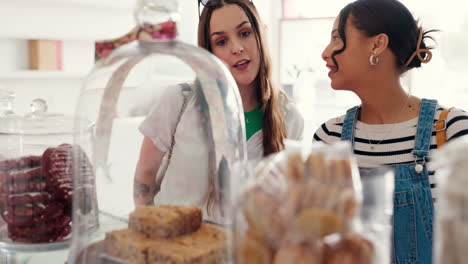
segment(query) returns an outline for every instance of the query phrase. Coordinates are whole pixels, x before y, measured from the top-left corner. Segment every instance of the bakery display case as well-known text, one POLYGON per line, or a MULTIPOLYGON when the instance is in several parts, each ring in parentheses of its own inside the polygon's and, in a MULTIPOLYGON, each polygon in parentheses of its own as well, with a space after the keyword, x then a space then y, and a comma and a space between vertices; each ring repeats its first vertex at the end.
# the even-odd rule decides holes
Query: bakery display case
POLYGON ((234 168, 241 167, 246 158, 244 118, 239 92, 234 80, 223 63, 206 50, 177 41, 177 1, 162 1, 138 0, 135 10, 135 17, 141 31, 137 31, 137 40, 121 46, 97 62, 85 81, 77 106, 74 128, 74 146, 80 146, 74 157, 72 227, 71 244, 67 263, 72 264, 95 263, 227 263, 230 258, 229 243, 231 218, 230 193, 230 180, 234 168), (142 171, 146 173, 145 164, 153 168, 147 175, 156 182, 144 183, 137 177, 142 171), (86 134, 87 126, 82 120, 89 120, 94 124, 92 132, 86 134), (149 194, 150 199, 143 203, 139 200, 142 194, 149 194))

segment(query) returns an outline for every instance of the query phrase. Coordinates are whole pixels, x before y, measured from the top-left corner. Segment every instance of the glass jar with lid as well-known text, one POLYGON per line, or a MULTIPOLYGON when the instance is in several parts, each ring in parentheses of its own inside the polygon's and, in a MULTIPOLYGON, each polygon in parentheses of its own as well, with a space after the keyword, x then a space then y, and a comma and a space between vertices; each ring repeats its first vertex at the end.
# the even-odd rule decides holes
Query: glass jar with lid
MULTIPOLYGON (((23 116, 14 114, 12 109, 14 94, 3 92, 1 98, 3 109, 0 118, 0 209, 1 213, 0 226, 0 247, 1 251, 20 252, 30 252, 56 250, 67 247, 71 236, 72 186, 72 176, 73 172, 72 153, 77 148, 73 146, 73 123, 76 119, 70 116, 48 112, 46 100, 40 99, 34 99, 30 106, 30 112, 23 116)), ((88 122, 88 134, 91 129, 88 122)))

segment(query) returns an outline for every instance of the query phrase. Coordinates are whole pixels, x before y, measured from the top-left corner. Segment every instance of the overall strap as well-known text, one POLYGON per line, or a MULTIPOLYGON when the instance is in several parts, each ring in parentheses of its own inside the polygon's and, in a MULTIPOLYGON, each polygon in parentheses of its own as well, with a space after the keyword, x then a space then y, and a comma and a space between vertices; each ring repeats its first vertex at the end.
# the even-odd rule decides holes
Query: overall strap
POLYGON ((341 136, 341 140, 346 141, 350 141, 353 147, 354 147, 354 142, 355 126, 357 119, 358 114, 359 106, 355 106, 347 111, 345 119, 343 123, 342 133, 341 136))
POLYGON ((431 138, 432 137, 433 123, 437 105, 437 101, 435 100, 422 99, 419 114, 417 129, 415 140, 415 146, 413 152, 413 154, 415 157, 423 159, 429 155, 431 138))

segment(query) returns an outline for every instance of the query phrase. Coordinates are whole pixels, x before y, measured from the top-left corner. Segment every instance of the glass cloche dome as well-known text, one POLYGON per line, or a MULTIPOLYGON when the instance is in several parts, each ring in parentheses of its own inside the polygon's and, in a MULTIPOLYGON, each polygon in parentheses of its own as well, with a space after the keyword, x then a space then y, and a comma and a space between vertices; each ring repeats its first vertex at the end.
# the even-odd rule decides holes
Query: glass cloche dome
POLYGON ((74 153, 74 176, 72 242, 67 263, 157 263, 162 260, 177 263, 191 259, 206 260, 210 263, 222 263, 230 255, 227 244, 230 224, 230 176, 235 168, 246 161, 246 153, 243 109, 238 89, 232 76, 220 60, 206 50, 177 41, 177 0, 138 0, 135 11, 135 16, 142 35, 138 40, 120 47, 98 61, 86 80, 77 105, 75 128, 74 153), (92 133, 88 133, 89 121, 94 124, 92 133))

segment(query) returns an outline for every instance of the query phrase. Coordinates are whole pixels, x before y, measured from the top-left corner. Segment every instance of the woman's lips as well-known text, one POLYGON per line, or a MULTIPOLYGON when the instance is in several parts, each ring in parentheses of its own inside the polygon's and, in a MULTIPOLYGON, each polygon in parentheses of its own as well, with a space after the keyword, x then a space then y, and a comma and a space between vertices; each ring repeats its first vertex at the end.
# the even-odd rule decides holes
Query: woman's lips
POLYGON ((250 61, 248 60, 242 60, 238 62, 233 66, 233 67, 240 71, 245 71, 248 67, 250 63, 250 61))
POLYGON ((337 72, 337 70, 336 66, 330 65, 326 65, 326 67, 330 70, 328 74, 329 77, 332 77, 330 76, 337 72))

